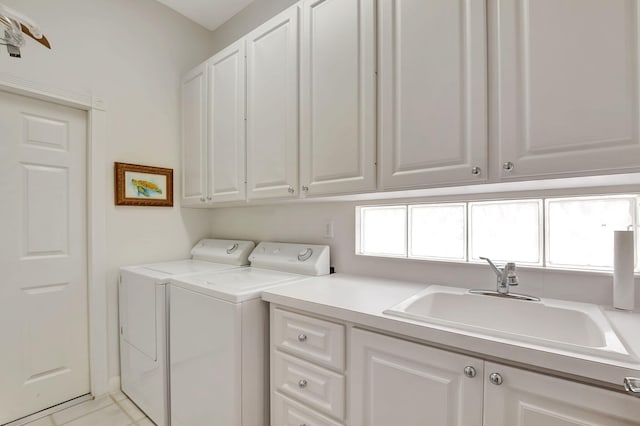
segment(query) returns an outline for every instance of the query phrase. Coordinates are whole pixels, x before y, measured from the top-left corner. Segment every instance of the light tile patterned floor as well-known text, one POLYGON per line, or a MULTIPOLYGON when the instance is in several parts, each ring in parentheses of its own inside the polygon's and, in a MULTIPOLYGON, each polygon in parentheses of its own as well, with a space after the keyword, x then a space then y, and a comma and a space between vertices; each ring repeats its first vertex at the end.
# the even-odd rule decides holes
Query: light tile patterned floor
POLYGON ((149 420, 122 392, 117 392, 112 394, 88 401, 82 403, 27 424, 27 426, 127 426, 133 425, 148 426, 154 426, 154 423, 149 420))

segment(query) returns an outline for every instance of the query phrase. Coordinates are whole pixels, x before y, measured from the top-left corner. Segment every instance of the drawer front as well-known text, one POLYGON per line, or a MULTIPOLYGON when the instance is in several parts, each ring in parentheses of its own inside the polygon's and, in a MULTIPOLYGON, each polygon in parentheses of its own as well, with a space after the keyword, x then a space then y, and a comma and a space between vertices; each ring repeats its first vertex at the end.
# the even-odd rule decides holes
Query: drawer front
POLYGON ((343 426, 343 424, 334 421, 320 414, 315 412, 307 407, 276 392, 273 394, 272 405, 272 424, 275 426, 343 426))
POLYGON ((345 370, 345 327, 342 325, 282 310, 274 309, 272 336, 275 344, 279 348, 308 360, 340 370, 345 370))
POLYGON ((345 411, 345 376, 275 350, 272 377, 273 389, 304 403, 317 410, 339 419, 344 419, 345 411))

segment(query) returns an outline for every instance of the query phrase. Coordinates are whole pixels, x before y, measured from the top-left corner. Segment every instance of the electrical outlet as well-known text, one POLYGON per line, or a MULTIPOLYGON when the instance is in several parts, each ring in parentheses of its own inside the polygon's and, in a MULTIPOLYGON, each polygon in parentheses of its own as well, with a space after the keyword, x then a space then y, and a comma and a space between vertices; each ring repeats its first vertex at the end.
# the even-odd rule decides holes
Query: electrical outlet
POLYGON ((322 236, 326 239, 333 239, 334 237, 334 224, 333 220, 327 220, 325 223, 324 235, 322 236))

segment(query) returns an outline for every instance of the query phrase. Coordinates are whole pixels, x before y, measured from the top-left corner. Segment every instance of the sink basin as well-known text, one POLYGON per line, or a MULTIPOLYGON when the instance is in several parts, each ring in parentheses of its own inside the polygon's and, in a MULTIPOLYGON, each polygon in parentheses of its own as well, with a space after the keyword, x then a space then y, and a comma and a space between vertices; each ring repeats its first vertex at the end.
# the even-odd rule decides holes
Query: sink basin
POLYGON ((582 353, 624 359, 628 359, 630 355, 599 307, 595 305, 548 299, 537 302, 516 300, 471 294, 465 289, 441 286, 431 286, 384 312, 386 314, 459 329, 486 335, 501 337, 518 342, 528 343, 582 353))

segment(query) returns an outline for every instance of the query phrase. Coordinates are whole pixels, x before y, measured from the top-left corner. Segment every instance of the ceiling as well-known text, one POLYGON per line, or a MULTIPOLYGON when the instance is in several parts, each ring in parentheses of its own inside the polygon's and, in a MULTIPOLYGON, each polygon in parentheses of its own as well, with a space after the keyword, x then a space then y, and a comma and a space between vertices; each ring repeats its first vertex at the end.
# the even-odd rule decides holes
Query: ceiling
POLYGON ((156 0, 210 30, 214 30, 225 22, 255 0, 156 0))

